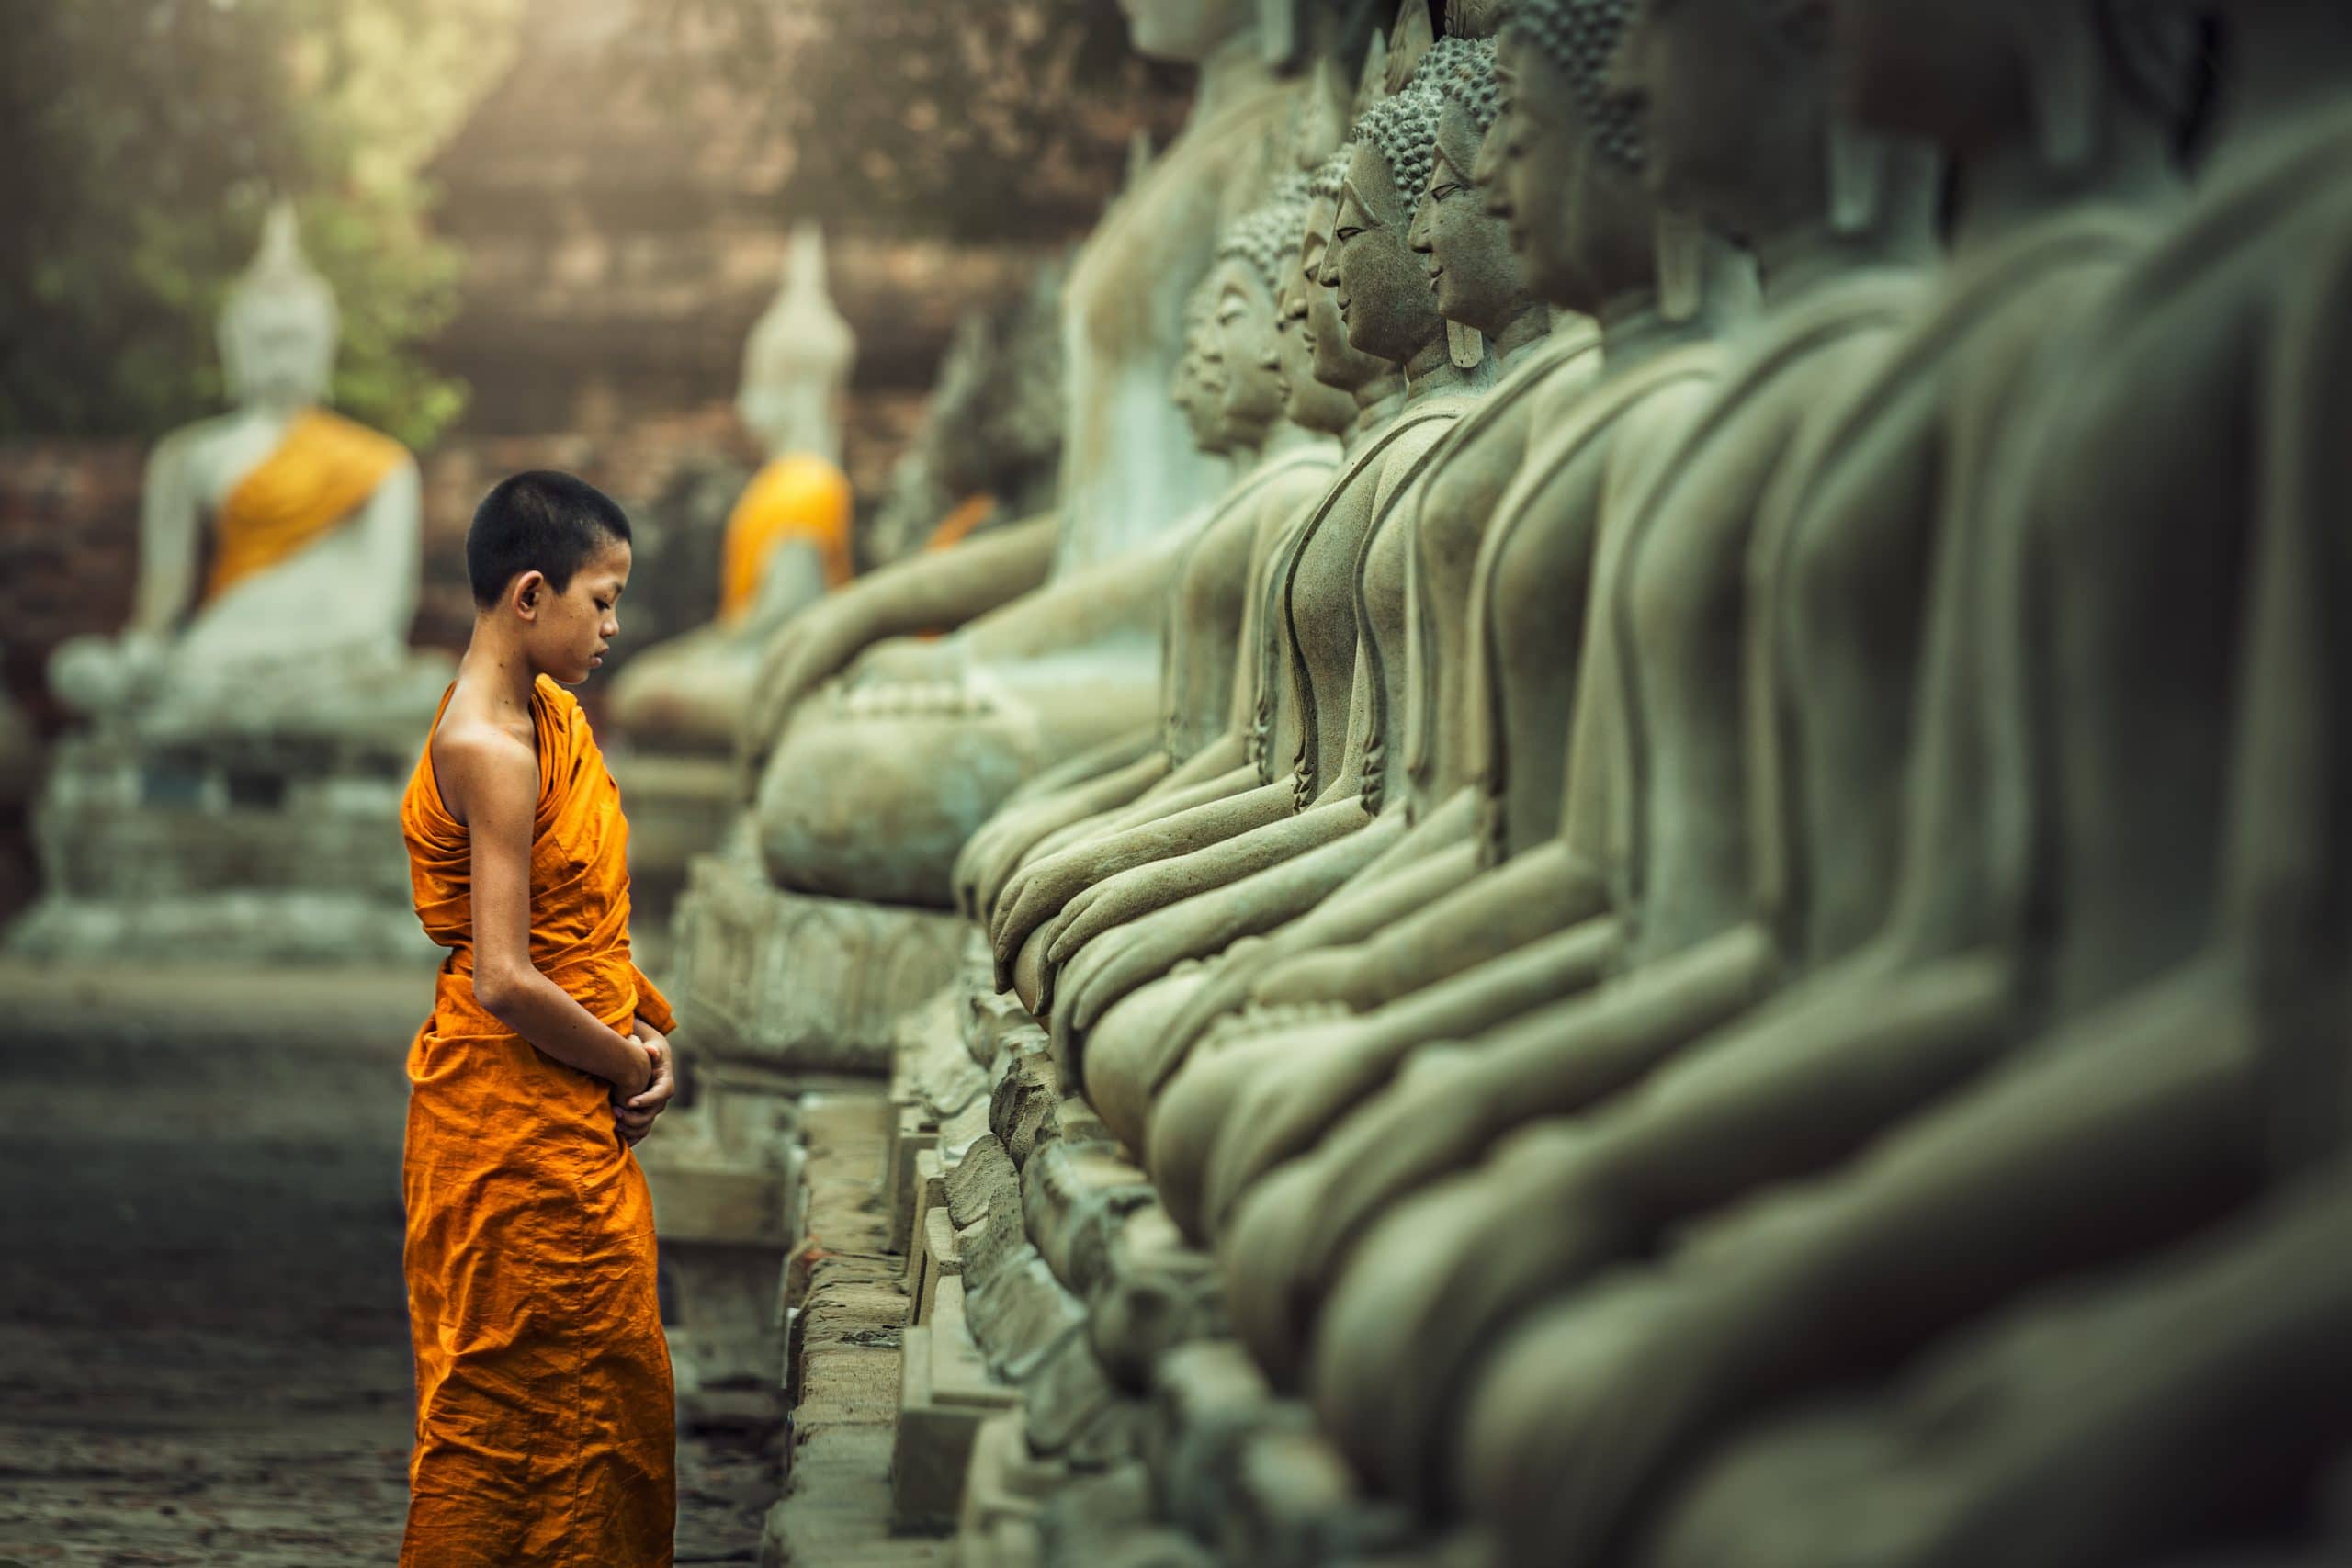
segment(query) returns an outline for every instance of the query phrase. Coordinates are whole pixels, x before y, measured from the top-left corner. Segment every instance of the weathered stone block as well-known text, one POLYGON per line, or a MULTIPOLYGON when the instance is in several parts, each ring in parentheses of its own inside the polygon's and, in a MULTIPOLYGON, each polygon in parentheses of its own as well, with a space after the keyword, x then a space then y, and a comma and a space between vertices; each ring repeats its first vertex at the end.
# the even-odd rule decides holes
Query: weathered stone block
POLYGON ((745 1059, 805 1070, 888 1074, 900 1015, 955 977, 965 934, 962 923, 951 914, 784 892, 770 884, 741 824, 719 852, 694 861, 674 925, 678 1001, 698 1050, 722 1059, 745 1059))

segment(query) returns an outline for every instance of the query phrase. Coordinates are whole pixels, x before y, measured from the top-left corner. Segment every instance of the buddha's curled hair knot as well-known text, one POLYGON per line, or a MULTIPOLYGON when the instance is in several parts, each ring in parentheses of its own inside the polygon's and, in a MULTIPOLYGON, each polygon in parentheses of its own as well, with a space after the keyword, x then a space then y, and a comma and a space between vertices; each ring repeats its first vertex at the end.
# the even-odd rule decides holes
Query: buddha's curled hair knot
POLYGON ((1612 62, 1638 0, 1520 0, 1504 26, 1542 51, 1566 74, 1599 148, 1625 168, 1638 169, 1645 158, 1638 121, 1628 104, 1607 88, 1612 62))
POLYGON ((1356 141, 1370 145, 1387 164, 1394 186, 1409 201, 1417 198, 1427 185, 1434 162, 1438 97, 1424 87, 1411 86, 1374 105, 1358 121, 1356 141))
POLYGON ((1495 49, 1491 39, 1459 39, 1450 37, 1440 40, 1440 49, 1432 49, 1430 58, 1435 60, 1443 45, 1458 45, 1442 69, 1428 78, 1428 86, 1443 99, 1457 103, 1466 111, 1477 131, 1483 134, 1491 128, 1499 112, 1499 90, 1495 73, 1495 49))
POLYGON ((1277 293, 1297 258, 1309 190, 1309 176, 1296 174, 1284 179, 1267 200, 1228 225, 1221 236, 1216 251, 1216 259, 1238 258, 1256 270, 1271 292, 1277 293))

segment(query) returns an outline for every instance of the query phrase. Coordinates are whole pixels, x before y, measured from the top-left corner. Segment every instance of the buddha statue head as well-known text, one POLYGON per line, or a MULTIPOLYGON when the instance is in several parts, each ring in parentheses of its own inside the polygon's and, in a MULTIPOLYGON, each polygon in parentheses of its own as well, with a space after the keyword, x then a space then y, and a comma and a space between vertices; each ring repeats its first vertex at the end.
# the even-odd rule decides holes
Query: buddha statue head
POLYGON ((1184 310, 1182 349, 1170 379, 1170 396, 1182 414, 1197 448, 1212 456, 1224 456, 1233 449, 1234 442, 1222 411, 1224 373, 1219 348, 1213 337, 1210 319, 1215 299, 1213 277, 1204 276, 1188 296, 1184 310))
POLYGON ((1282 341, 1280 295, 1297 241, 1306 186, 1305 176, 1296 176, 1281 186, 1270 199, 1235 221, 1221 237, 1209 279, 1212 295, 1211 333, 1216 342, 1225 374, 1223 412, 1238 440, 1250 446, 1261 444, 1274 423, 1285 415, 1287 403, 1282 341))
POLYGON ((2196 107, 2200 44, 2196 10, 2181 0, 1834 0, 1842 105, 1856 120, 1877 129, 1930 140, 1963 160, 2011 144, 2030 130, 2046 166, 2060 174, 2080 168, 2094 157, 2111 107, 2151 118, 2171 134, 2182 129, 2196 107))
POLYGON ((257 254, 231 289, 218 322, 218 334, 227 391, 235 404, 285 410, 323 402, 328 393, 339 335, 339 312, 331 288, 302 254, 292 204, 280 199, 268 212, 257 254))
POLYGON ((1257 23, 1258 0, 1118 0, 1128 28, 1130 46, 1138 53, 1151 59, 1182 63, 1197 63, 1257 23))
POLYGON ((1434 163, 1437 97, 1423 87, 1410 87, 1375 102, 1358 120, 1340 186, 1330 243, 1325 252, 1319 277, 1336 290, 1340 312, 1351 344, 1366 353, 1395 364, 1410 363, 1444 333, 1426 270, 1407 243, 1412 218, 1434 163))
POLYGON ((748 338, 737 408, 740 418, 772 457, 802 452, 838 462, 841 455, 840 409, 855 354, 854 335, 828 297, 822 235, 816 224, 803 222, 792 233, 782 285, 773 302, 755 323, 748 338))
POLYGON ((1824 0, 1645 0, 1638 6, 1610 71, 1611 82, 1631 95, 1638 108, 1645 171, 1651 191, 1668 208, 1705 215, 1737 240, 1751 240, 1816 219, 1828 209, 1829 117, 1824 0))
POLYGON ((1338 305, 1338 295, 1326 268, 1352 146, 1343 145, 1311 175, 1301 229, 1297 285, 1304 298, 1304 341, 1316 381, 1351 395, 1392 371, 1393 363, 1358 348, 1349 338, 1338 305))
POLYGON ((1313 197, 1311 176, 1301 175, 1280 194, 1289 197, 1287 208, 1279 220, 1283 229, 1281 247, 1273 254, 1276 264, 1277 356, 1286 419, 1305 429, 1335 434, 1344 433, 1354 420, 1356 408, 1347 390, 1322 380, 1316 372, 1316 344, 1309 325, 1310 294, 1328 298, 1329 292, 1313 282, 1302 262, 1302 245, 1313 197))
POLYGON ((1510 14, 1498 40, 1496 66, 1501 101, 1498 119, 1485 144, 1481 178, 1488 206, 1504 217, 1534 290, 1555 303, 1595 311, 1613 294, 1654 272, 1654 208, 1641 183, 1645 155, 1641 127, 1632 100, 1611 89, 1610 69, 1637 0, 1525 0, 1510 14))
POLYGON ((1438 310, 1446 319, 1490 336, 1498 335, 1533 304, 1503 219, 1491 211, 1478 189, 1476 173, 1481 146, 1499 110, 1493 42, 1449 36, 1438 40, 1420 66, 1418 78, 1436 100, 1432 164, 1407 238, 1412 249, 1426 257, 1438 310))

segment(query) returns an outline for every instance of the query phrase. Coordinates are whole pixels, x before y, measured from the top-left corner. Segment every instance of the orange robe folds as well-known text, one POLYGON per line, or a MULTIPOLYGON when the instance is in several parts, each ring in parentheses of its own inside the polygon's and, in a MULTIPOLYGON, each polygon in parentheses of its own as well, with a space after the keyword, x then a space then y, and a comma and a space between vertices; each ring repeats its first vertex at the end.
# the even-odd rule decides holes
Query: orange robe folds
POLYGON ((847 479, 835 464, 811 454, 792 454, 771 460, 751 480, 730 513, 723 538, 720 620, 738 620, 752 607, 770 557, 778 546, 796 541, 810 544, 820 553, 828 592, 842 586, 854 575, 851 549, 852 497, 847 479))
MULTIPOLYGON (((646 1177, 614 1127, 607 1084, 547 1056, 490 1015, 473 998, 469 833, 443 807, 427 744, 401 803, 416 908, 429 936, 449 951, 437 979, 434 1014, 413 1043, 403 1168, 406 1275, 416 1365, 417 1415, 403 1568, 633 1568, 671 1562, 674 1499, 673 1383, 656 1293, 656 1241, 646 1177)), ((618 793, 576 700, 542 676, 532 698, 541 781, 530 863, 530 947, 533 964, 616 1031, 639 1015, 666 1032, 670 1007, 630 960, 625 820, 618 793)))
POLYGON ((276 450, 232 487, 216 517, 213 556, 202 598, 209 603, 236 582, 277 566, 334 529, 365 503, 407 453, 398 442, 340 416, 315 408, 298 417, 288 428, 276 450))

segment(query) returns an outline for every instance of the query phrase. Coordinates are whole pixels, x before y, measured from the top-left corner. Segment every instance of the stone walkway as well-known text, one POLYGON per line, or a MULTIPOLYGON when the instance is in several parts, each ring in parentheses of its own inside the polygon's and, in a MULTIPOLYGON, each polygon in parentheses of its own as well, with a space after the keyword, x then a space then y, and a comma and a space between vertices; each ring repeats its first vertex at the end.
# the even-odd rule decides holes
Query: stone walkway
MULTIPOLYGON (((7 1026, 0 1039, 0 1564, 301 1568, 391 1562, 404 1505, 411 1384, 399 1263, 401 1055, 430 988, 424 976, 51 973, 0 963, 7 1026)), ((723 1436, 688 1439, 681 1455, 680 1563, 753 1562, 777 1468, 761 1444, 723 1436)))

